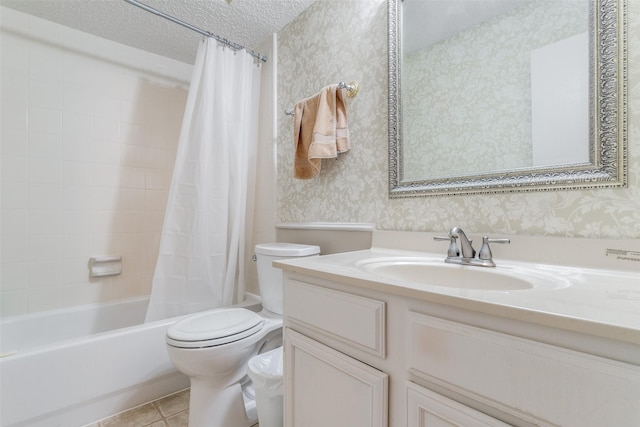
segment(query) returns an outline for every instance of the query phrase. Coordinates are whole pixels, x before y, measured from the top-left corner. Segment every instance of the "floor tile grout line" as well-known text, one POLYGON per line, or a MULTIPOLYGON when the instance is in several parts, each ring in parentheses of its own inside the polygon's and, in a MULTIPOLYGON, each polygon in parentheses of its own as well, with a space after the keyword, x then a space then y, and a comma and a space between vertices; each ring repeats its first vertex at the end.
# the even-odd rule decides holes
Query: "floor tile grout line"
MULTIPOLYGON (((169 427, 170 424, 168 420, 174 417, 178 417, 180 414, 187 413, 187 421, 188 419, 189 405, 187 404, 185 408, 171 414, 165 416, 160 407, 161 406, 159 402, 180 394, 190 392, 189 388, 179 391, 159 398, 150 402, 145 403, 121 412, 117 413, 88 425, 84 427, 104 427, 108 425, 109 421, 117 417, 121 417, 130 412, 143 410, 143 408, 148 407, 152 408, 155 412, 161 418, 151 422, 146 422, 136 427, 148 427, 161 422, 165 427, 169 427)), ((259 423, 251 426, 254 427, 259 427, 259 423)), ((181 426, 179 427, 187 427, 187 425, 181 426)))

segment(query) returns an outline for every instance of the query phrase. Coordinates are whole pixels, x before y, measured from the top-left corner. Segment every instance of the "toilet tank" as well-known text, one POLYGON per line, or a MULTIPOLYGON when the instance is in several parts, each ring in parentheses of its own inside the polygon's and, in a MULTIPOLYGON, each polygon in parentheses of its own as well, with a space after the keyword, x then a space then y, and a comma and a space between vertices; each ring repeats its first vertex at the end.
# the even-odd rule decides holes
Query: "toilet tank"
POLYGON ((283 285, 282 270, 272 267, 272 261, 277 260, 320 255, 320 247, 315 245, 309 245, 286 243, 267 243, 255 245, 255 254, 257 263, 258 283, 263 308, 271 312, 281 315, 283 314, 283 285))

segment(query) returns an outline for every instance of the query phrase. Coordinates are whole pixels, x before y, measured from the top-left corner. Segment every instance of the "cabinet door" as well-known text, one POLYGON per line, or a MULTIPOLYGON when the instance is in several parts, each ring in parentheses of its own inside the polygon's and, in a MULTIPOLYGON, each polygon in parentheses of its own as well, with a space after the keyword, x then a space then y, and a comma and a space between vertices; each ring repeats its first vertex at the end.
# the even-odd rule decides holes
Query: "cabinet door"
POLYGON ((508 425, 504 423, 455 401, 429 390, 412 383, 407 383, 407 423, 408 427, 507 427, 508 425))
POLYGON ((290 329, 285 330, 285 427, 386 427, 388 423, 388 375, 374 368, 309 338, 290 329))

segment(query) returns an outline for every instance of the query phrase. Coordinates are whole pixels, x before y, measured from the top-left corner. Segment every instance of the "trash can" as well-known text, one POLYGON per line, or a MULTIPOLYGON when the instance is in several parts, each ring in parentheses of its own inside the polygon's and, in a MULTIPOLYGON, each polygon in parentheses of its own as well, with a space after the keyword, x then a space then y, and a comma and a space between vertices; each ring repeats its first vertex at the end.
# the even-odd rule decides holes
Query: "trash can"
POLYGON ((253 382, 255 389, 258 418, 260 427, 283 427, 283 347, 278 348, 258 355, 250 359, 248 363, 248 375, 253 382))

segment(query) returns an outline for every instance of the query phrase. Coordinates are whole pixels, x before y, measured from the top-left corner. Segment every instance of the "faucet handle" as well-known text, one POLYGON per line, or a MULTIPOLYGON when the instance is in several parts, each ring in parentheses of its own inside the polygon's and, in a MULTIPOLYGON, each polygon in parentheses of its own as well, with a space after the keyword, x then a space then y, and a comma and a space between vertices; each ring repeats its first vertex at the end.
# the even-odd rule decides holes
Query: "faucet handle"
POLYGON ((459 248, 458 250, 456 239, 458 238, 455 236, 434 236, 434 240, 439 241, 448 241, 450 242, 447 253, 447 257, 450 258, 457 257, 460 255, 459 248))
POLYGON ((510 239, 506 238, 490 238, 487 236, 483 236, 483 241, 482 246, 477 257, 481 260, 486 261, 492 261, 492 253, 490 248, 489 243, 497 243, 506 244, 510 243, 510 239))

